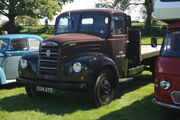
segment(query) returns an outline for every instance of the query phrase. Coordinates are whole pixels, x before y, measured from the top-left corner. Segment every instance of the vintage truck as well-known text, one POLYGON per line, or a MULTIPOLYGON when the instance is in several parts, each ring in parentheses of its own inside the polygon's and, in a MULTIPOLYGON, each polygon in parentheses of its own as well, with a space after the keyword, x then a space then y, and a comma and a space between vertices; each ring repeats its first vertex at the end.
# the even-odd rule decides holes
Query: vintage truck
POLYGON ((159 19, 169 24, 164 35, 164 38, 162 47, 159 58, 158 58, 155 69, 155 95, 153 101, 154 103, 164 107, 180 111, 180 13, 179 15, 180 7, 180 1, 178 0, 157 0, 155 4, 155 16, 159 19))
POLYGON ((131 80, 134 75, 140 74, 147 65, 149 70, 153 70, 156 58, 159 54, 158 46, 157 48, 153 48, 149 45, 145 45, 141 46, 140 38, 141 38, 139 30, 130 30, 131 24, 131 18, 121 11, 110 9, 87 9, 85 10, 77 10, 65 12, 59 15, 56 20, 55 27, 55 36, 47 39, 42 42, 39 53, 34 53, 23 56, 20 61, 19 66, 19 77, 17 78, 17 82, 25 84, 25 88, 28 96, 33 97, 42 95, 42 92, 50 93, 54 93, 56 89, 69 90, 76 90, 87 91, 90 95, 96 106, 101 106, 109 103, 113 100, 116 88, 120 82, 131 80))
POLYGON ((14 34, 10 35, 0 35, 0 85, 6 84, 9 83, 16 82, 16 78, 18 75, 18 66, 19 60, 21 56, 30 52, 37 51, 39 50, 39 45, 40 43, 43 39, 40 37, 35 35, 17 34, 14 34))

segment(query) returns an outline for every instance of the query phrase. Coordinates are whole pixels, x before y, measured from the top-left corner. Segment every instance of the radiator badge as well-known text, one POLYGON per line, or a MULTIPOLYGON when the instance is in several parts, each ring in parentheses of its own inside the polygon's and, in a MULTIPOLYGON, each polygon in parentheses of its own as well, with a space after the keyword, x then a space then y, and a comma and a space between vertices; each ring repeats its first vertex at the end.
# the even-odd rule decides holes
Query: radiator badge
POLYGON ((41 45, 44 46, 53 46, 51 47, 55 46, 53 47, 58 46, 58 44, 54 42, 45 42, 41 45))
POLYGON ((50 50, 47 50, 46 53, 46 57, 50 57, 51 53, 50 50))

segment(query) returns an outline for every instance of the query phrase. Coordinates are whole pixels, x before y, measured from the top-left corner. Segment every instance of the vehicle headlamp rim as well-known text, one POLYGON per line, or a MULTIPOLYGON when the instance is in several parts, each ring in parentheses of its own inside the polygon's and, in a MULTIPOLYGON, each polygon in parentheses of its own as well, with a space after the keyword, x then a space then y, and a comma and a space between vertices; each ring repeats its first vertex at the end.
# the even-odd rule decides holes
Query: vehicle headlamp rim
POLYGON ((22 69, 28 68, 27 67, 28 65, 27 60, 26 60, 22 58, 20 60, 20 65, 22 69))
POLYGON ((73 65, 73 71, 79 73, 77 72, 81 72, 82 68, 82 64, 79 62, 75 62, 73 65))
POLYGON ((161 89, 162 88, 164 90, 169 90, 171 87, 171 83, 169 79, 165 78, 163 79, 161 79, 159 83, 161 89), (166 83, 166 85, 169 85, 167 87, 163 88, 162 84, 164 84, 166 83), (163 82, 164 82, 165 83, 163 83, 163 82))

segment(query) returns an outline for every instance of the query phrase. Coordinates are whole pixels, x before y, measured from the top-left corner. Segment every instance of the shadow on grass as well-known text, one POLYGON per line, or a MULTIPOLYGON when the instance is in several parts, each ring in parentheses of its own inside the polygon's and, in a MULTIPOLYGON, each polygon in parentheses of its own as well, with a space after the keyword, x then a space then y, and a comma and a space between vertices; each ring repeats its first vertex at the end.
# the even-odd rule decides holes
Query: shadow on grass
POLYGON ((4 99, 0 99, 0 109, 4 111, 12 112, 19 111, 36 111, 41 112, 47 114, 52 114, 63 115, 68 113, 69 114, 74 112, 78 110, 87 110, 91 108, 87 99, 85 94, 84 93, 78 94, 80 93, 61 92, 57 93, 59 94, 51 95, 47 95, 46 97, 36 98, 31 98, 29 97, 25 94, 21 94, 13 96, 2 98, 4 99))
MULTIPOLYGON (((55 114, 60 115, 69 114, 74 112, 78 110, 88 110, 92 108, 91 103, 91 98, 87 93, 67 92, 61 91, 63 92, 58 92, 58 93, 54 95, 50 95, 46 97, 38 98, 30 98, 25 94, 21 94, 14 96, 10 96, 0 99, 0 109, 6 111, 10 112, 21 111, 38 111, 47 114, 55 114)), ((121 83, 119 88, 118 89, 118 95, 120 99, 120 96, 128 92, 133 91, 145 85, 149 84, 151 80, 151 76, 149 75, 143 75, 136 77, 135 80, 125 83, 121 83)))
POLYGON ((20 87, 24 86, 22 84, 14 83, 8 83, 10 84, 0 85, 0 90, 3 89, 11 89, 20 87))
POLYGON ((142 87, 149 84, 153 82, 152 77, 151 75, 147 74, 141 74, 143 75, 139 75, 134 78, 134 80, 128 82, 122 83, 120 83, 118 88, 117 91, 116 97, 118 98, 122 96, 124 94, 135 90, 140 88, 141 87, 142 87))
POLYGON ((137 101, 130 105, 126 107, 120 109, 116 111, 114 111, 106 115, 101 117, 99 120, 131 120, 180 120, 180 117, 178 113, 174 113, 160 108, 160 107, 155 105, 151 102, 152 100, 153 95, 150 95, 146 97, 139 101, 137 101))

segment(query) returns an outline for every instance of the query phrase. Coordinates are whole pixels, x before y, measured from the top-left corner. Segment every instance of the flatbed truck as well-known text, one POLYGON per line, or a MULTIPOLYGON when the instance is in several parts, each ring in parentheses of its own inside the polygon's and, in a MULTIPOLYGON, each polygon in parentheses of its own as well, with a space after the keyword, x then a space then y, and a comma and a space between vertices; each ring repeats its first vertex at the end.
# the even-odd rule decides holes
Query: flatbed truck
POLYGON ((92 100, 96 106, 100 106, 108 104, 113 100, 116 89, 119 83, 129 80, 134 76, 141 73, 146 68, 151 71, 153 71, 154 65, 159 53, 159 47, 154 48, 149 45, 141 45, 141 35, 139 30, 131 30, 131 18, 121 11, 110 9, 88 9, 84 10, 75 10, 62 13, 57 17, 55 25, 55 36, 46 39, 41 43, 39 52, 28 54, 22 57, 19 63, 19 77, 17 78, 17 82, 25 84, 27 95, 31 97, 40 96, 42 92, 53 93, 56 89, 67 90, 76 90, 87 91, 87 93, 91 95, 92 100))

